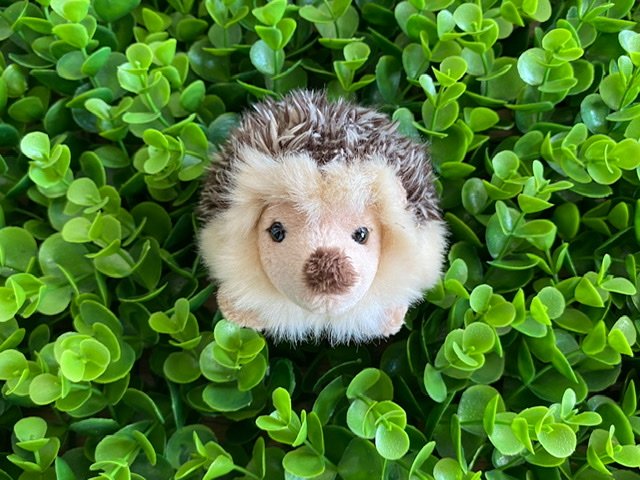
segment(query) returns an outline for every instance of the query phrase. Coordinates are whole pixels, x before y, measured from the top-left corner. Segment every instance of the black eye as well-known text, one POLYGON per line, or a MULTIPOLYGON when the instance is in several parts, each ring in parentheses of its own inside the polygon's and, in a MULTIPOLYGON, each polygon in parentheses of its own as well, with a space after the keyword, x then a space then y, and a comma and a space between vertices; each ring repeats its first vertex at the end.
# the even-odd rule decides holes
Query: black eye
POLYGON ((273 241, 279 243, 283 241, 285 237, 286 232, 283 226, 280 222, 274 222, 267 231, 268 231, 273 241))
POLYGON ((353 232, 352 237, 354 241, 360 244, 364 244, 367 242, 369 234, 369 230, 365 227, 359 227, 353 232))

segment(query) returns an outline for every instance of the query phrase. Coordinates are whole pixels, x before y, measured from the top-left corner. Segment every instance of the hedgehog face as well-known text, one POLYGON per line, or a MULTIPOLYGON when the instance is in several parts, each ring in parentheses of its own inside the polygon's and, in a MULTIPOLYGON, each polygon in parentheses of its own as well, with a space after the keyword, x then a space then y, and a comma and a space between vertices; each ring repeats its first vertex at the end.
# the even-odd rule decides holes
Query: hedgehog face
POLYGON ((311 313, 333 315, 342 313, 357 304, 370 288, 378 269, 382 240, 382 232, 375 210, 370 207, 361 212, 341 211, 330 207, 315 212, 312 218, 298 206, 290 202, 269 205, 263 212, 258 223, 258 246, 260 261, 266 275, 277 290, 296 304, 311 313))
POLYGON ((408 306, 422 297, 422 292, 434 285, 440 275, 445 245, 445 224, 438 218, 417 220, 416 213, 408 206, 408 194, 400 180, 397 167, 380 155, 319 164, 308 152, 295 152, 272 155, 252 148, 237 149, 238 159, 231 170, 232 182, 223 196, 226 206, 210 217, 199 233, 200 254, 218 284, 217 301, 224 316, 240 325, 258 329, 277 339, 299 340, 326 337, 332 342, 362 341, 395 333, 401 326, 408 306))

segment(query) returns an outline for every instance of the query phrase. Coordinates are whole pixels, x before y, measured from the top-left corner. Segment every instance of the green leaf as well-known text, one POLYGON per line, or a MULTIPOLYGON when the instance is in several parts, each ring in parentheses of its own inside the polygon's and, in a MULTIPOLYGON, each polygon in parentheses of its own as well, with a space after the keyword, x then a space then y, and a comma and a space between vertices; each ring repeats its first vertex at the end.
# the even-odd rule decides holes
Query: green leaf
POLYGON ((210 384, 206 386, 203 392, 203 401, 210 407, 216 411, 225 412, 230 412, 239 410, 249 405, 253 398, 251 392, 243 392, 236 389, 234 385, 221 384, 217 385, 210 384))
POLYGON ((463 347, 466 352, 483 353, 489 352, 493 348, 495 341, 495 334, 492 328, 486 324, 481 322, 475 322, 465 328, 463 333, 462 344, 463 347))
POLYGON ((574 203, 563 203, 556 208, 553 214, 553 221, 557 226, 559 235, 564 238, 571 239, 577 235, 580 224, 580 213, 577 207, 574 203))
POLYGON ((258 355, 254 359, 243 366, 237 374, 238 385, 238 389, 242 391, 246 391, 250 390, 260 383, 266 374, 268 367, 267 362, 264 356, 258 355))
POLYGON ((321 454, 324 455, 325 451, 324 437, 323 433, 322 426, 320 419, 315 412, 310 412, 307 418, 307 426, 308 430, 307 437, 313 448, 321 454))
POLYGON ((640 448, 636 445, 623 445, 614 451, 613 459, 618 463, 626 467, 632 468, 636 468, 640 467, 640 448))
POLYGON ((551 202, 534 197, 524 194, 520 194, 517 198, 519 206, 524 213, 536 213, 544 210, 553 206, 551 202))
POLYGON ((197 80, 185 88, 180 95, 180 105, 186 110, 190 112, 195 111, 199 108, 205 97, 205 85, 201 80, 197 80))
POLYGON ((64 24, 60 24, 53 27, 52 32, 65 42, 79 49, 84 49, 87 45, 89 41, 89 35, 84 25, 75 23, 68 23, 64 24))
POLYGON ((203 480, 209 480, 221 477, 232 471, 234 469, 234 465, 233 460, 226 456, 222 455, 216 457, 207 470, 204 476, 203 475, 203 480))
POLYGON ((195 381, 200 377, 201 373, 199 366, 198 359, 192 354, 182 351, 184 352, 172 352, 166 359, 163 366, 163 372, 167 379, 176 383, 183 384, 189 383, 195 381))
POLYGON ((56 478, 62 480, 77 480, 77 478, 73 472, 73 471, 67 462, 61 457, 55 457, 55 470, 56 478))
MULTIPOLYGON (((121 117, 125 122, 136 125, 139 124, 145 124, 150 123, 157 119, 161 116, 161 112, 127 112, 121 117)), ((157 173, 156 171, 152 173, 157 173)))
POLYGON ((387 374, 380 370, 373 368, 368 368, 361 371, 349 384, 346 394, 348 399, 352 400, 360 396, 365 396, 373 400, 387 400, 393 398, 393 386, 391 381, 387 374))
POLYGON ((511 303, 505 302, 498 303, 485 312, 483 318, 486 323, 494 327, 502 327, 510 325, 516 319, 516 309, 511 303))
POLYGON ((485 284, 475 287, 472 292, 469 299, 471 308, 476 312, 484 312, 489 306, 489 302, 493 293, 492 286, 485 284))
POLYGON ((422 447, 416 456, 411 466, 409 474, 410 478, 417 474, 421 467, 427 460, 429 458, 435 447, 435 442, 431 441, 422 447))
POLYGON ((541 431, 536 433, 540 443, 545 450, 552 455, 559 458, 564 458, 568 457, 575 451, 577 442, 575 434, 568 425, 558 423, 543 425, 541 431))
POLYGON ((362 66, 369 56, 371 51, 369 46, 363 42, 351 42, 344 47, 343 51, 345 60, 350 69, 357 69, 362 66))
POLYGON ((7 268, 10 273, 27 271, 32 259, 36 256, 38 250, 35 239, 27 230, 19 227, 8 226, 0 229, 0 264, 7 272, 7 268))
POLYGON ((539 48, 531 48, 519 56, 517 63, 518 72, 522 80, 527 84, 535 86, 540 85, 543 83, 546 71, 545 63, 546 64, 545 52, 539 48))
POLYGON ((462 478, 463 472, 457 460, 450 458, 443 458, 438 460, 433 469, 433 477, 437 480, 441 480, 462 478))
POLYGON ((504 412, 497 415, 493 432, 489 436, 491 443, 495 446, 498 451, 504 455, 516 455, 525 450, 525 447, 515 434, 514 430, 510 427, 509 423, 513 421, 515 417, 515 414, 511 412, 504 412))
POLYGON ((464 390, 458 406, 457 413, 462 429, 476 435, 482 435, 484 430, 483 423, 486 409, 489 404, 494 401, 495 396, 499 398, 496 408, 500 411, 504 411, 504 404, 497 390, 492 387, 484 385, 474 385, 464 390))
POLYGON ((517 174, 520 163, 518 156, 510 150, 500 151, 493 159, 492 164, 495 172, 498 177, 504 180, 508 180, 517 174))
POLYGON ((139 5, 140 0, 94 0, 93 6, 98 16, 108 22, 112 22, 126 15, 139 5))
POLYGON ((252 9, 252 14, 262 23, 266 25, 275 26, 283 17, 287 3, 285 0, 272 0, 264 6, 252 9))
POLYGON ((342 378, 338 377, 331 382, 319 393, 313 406, 313 412, 319 419, 322 425, 325 425, 329 420, 338 404, 343 397, 346 391, 346 388, 343 383, 342 378))
POLYGON ((498 115, 495 111, 485 107, 478 107, 476 108, 466 108, 464 112, 465 120, 467 124, 474 132, 478 132, 486 130, 498 123, 499 119, 498 115))
POLYGON ((250 58, 252 63, 258 71, 266 75, 275 75, 280 72, 284 64, 284 54, 282 50, 275 50, 269 47, 262 39, 253 44, 250 50, 250 58))
POLYGON ((89 0, 52 0, 50 6, 59 15, 71 22, 80 22, 87 15, 90 3, 89 0))
POLYGON ((58 377, 48 373, 44 373, 35 377, 31 382, 29 386, 29 396, 34 403, 38 405, 46 405, 55 401, 62 395, 62 387, 60 379, 58 377))
POLYGON ((598 94, 590 94, 583 99, 580 110, 581 116, 590 131, 599 133, 607 130, 607 119, 610 112, 609 108, 603 100, 602 96, 598 94))
POLYGON ((300 16, 304 19, 310 22, 318 24, 328 23, 333 20, 332 16, 326 9, 322 9, 314 7, 310 5, 304 5, 299 11, 300 16))
POLYGON ((97 50, 87 57, 82 64, 81 69, 82 73, 89 76, 93 76, 97 74, 104 66, 109 59, 111 52, 111 47, 106 46, 97 50))
POLYGON ((434 368, 431 364, 427 363, 425 368, 423 381, 428 394, 435 401, 439 403, 443 402, 446 399, 447 391, 446 385, 440 372, 434 368))
POLYGON ((282 460, 282 464, 287 472, 302 478, 311 478, 319 475, 323 473, 325 469, 325 465, 324 458, 316 453, 307 446, 304 446, 287 453, 282 460))
MULTIPOLYGON (((450 87, 457 88, 455 82, 461 79, 467 70, 467 66, 466 62, 462 57, 456 56, 449 56, 441 62, 439 71, 434 69, 437 78, 444 87, 450 87)), ((447 95, 443 91, 442 96, 447 95)), ((473 4, 472 8, 476 6, 473 4)))
POLYGON ((421 45, 415 43, 411 43, 404 48, 402 54, 402 64, 408 78, 415 80, 419 78, 427 69, 429 62, 421 45))
POLYGON ((0 379, 5 380, 5 381, 20 376, 24 370, 28 368, 28 364, 26 359, 22 353, 16 350, 7 350, 0 352, 0 379))
POLYGON ((387 101, 392 102, 397 96, 401 78, 400 72, 401 66, 399 62, 392 56, 387 55, 380 58, 376 66, 376 80, 379 91, 387 101))
POLYGON ((338 471, 341 477, 345 480, 364 480, 372 478, 382 478, 383 464, 382 458, 370 442, 360 438, 355 438, 350 440, 344 451, 338 464, 338 471))
POLYGON ((590 280, 584 277, 580 279, 574 293, 576 300, 585 305, 596 307, 603 307, 604 303, 600 294, 590 280))
POLYGON ((36 440, 44 438, 47 432, 47 424, 45 420, 39 417, 32 416, 30 417, 22 418, 16 422, 13 428, 16 438, 21 442, 26 442, 32 440, 36 440))
POLYGON ((475 4, 467 3, 459 6, 453 13, 453 19, 458 27, 462 30, 468 32, 473 32, 481 29, 483 16, 481 8, 475 4))
POLYGON ((34 122, 41 119, 44 115, 45 111, 45 107, 41 99, 35 96, 27 96, 16 101, 9 107, 8 112, 9 116, 17 122, 26 123, 34 122))
POLYGON ((283 388, 279 387, 273 391, 272 398, 273 404, 282 420, 287 424, 290 422, 292 414, 291 409, 291 399, 289 395, 288 391, 283 388))
POLYGON ((44 132, 32 132, 25 135, 20 142, 20 148, 23 154, 32 160, 44 162, 48 160, 50 153, 50 145, 49 138, 44 132))
POLYGON ((91 241, 90 230, 92 225, 90 221, 83 217, 77 217, 71 219, 65 224, 61 233, 64 240, 70 243, 83 243, 91 241))
POLYGON ((556 234, 557 228, 551 221, 542 219, 536 219, 519 225, 514 232, 515 236, 526 239, 530 243, 541 250, 546 250, 550 249, 554 242, 556 234))
POLYGON ((373 438, 375 435, 375 422, 376 420, 374 411, 370 408, 368 404, 359 399, 352 402, 347 412, 347 426, 357 435, 364 438, 373 438))
POLYGON ((599 286, 608 291, 625 295, 636 295, 636 289, 634 285, 627 279, 618 277, 606 280, 599 286))
POLYGON ((92 206, 100 202, 102 198, 98 189, 94 182, 88 178, 79 178, 70 185, 67 194, 67 198, 72 202, 78 205, 85 206, 92 206))
POLYGON ((376 449, 382 457, 388 460, 396 460, 404 456, 408 451, 410 442, 407 434, 402 428, 394 424, 385 425, 381 424, 376 428, 375 441, 376 449))
POLYGON ((558 319, 564 313, 565 307, 565 300, 559 290, 553 287, 545 287, 539 292, 537 296, 540 300, 542 304, 546 307, 547 313, 551 319, 558 319))
POLYGON ((265 43, 274 51, 280 49, 283 45, 283 37, 282 33, 278 28, 274 27, 267 27, 258 25, 254 28, 256 28, 256 32, 265 43))
POLYGON ((291 18, 284 18, 278 22, 277 26, 278 30, 282 33, 282 40, 278 48, 284 48, 290 41, 297 27, 297 24, 295 20, 291 18))
POLYGON ((625 106, 622 104, 626 87, 624 79, 620 73, 612 73, 603 79, 600 85, 600 89, 599 89, 602 100, 611 110, 618 110, 625 106))

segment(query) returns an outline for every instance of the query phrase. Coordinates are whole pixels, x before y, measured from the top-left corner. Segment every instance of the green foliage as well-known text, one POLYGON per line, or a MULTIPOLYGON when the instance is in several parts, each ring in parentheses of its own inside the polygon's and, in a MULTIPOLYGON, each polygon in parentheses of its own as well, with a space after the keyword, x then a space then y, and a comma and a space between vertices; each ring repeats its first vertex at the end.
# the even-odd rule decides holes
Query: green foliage
POLYGON ((225 0, 25 0, 0 2, 0 478, 27 480, 64 479, 321 479, 494 480, 564 478, 573 480, 640 479, 637 353, 640 324, 640 33, 636 33, 640 10, 633 0, 594 1, 504 0, 335 0, 308 2, 225 0), (277 96, 297 87, 324 88, 331 94, 375 105, 394 119, 404 134, 429 140, 446 220, 452 233, 444 278, 408 316, 406 328, 390 340, 366 346, 291 345, 270 343, 258 333, 231 324, 216 314, 211 287, 193 242, 198 226, 193 209, 206 165, 246 107, 260 97, 277 96))

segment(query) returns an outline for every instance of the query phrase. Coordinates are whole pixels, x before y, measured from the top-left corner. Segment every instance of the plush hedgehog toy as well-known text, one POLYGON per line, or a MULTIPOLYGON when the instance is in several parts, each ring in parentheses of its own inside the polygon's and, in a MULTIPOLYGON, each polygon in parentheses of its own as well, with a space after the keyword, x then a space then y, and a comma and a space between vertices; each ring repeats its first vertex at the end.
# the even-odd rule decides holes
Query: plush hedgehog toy
POLYGON ((277 101, 270 100, 257 104, 252 112, 246 113, 215 159, 203 188, 199 208, 204 224, 199 236, 200 253, 218 286, 218 305, 226 319, 291 341, 327 336, 333 342, 362 341, 395 333, 401 328, 407 308, 438 280, 442 266, 446 232, 439 211, 432 170, 424 146, 398 133, 394 124, 376 111, 343 101, 330 102, 322 92, 296 91, 277 101))

